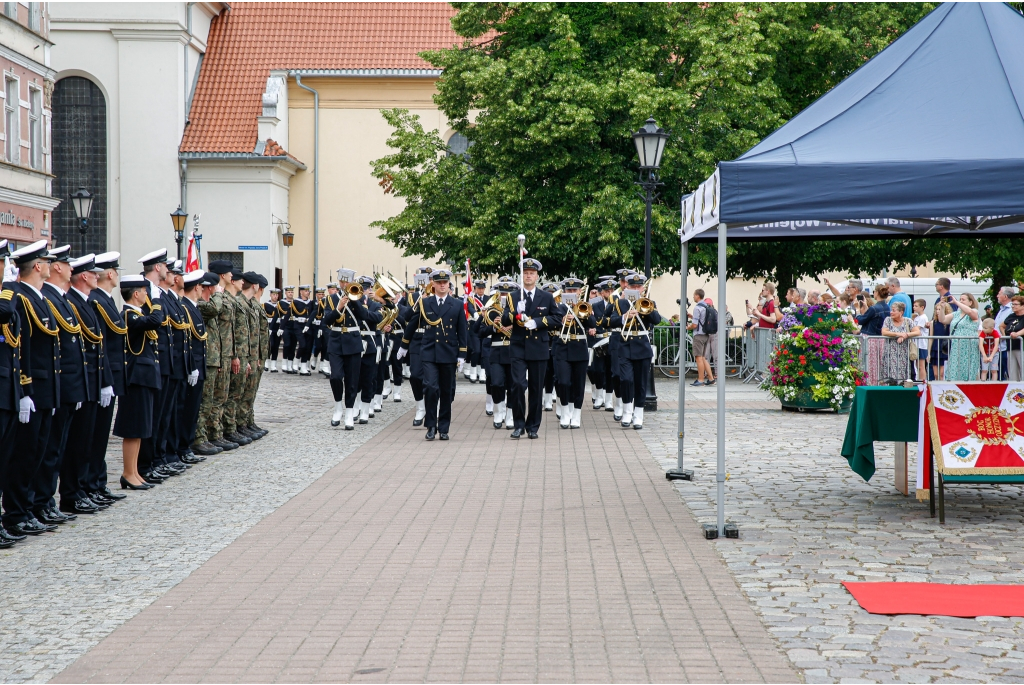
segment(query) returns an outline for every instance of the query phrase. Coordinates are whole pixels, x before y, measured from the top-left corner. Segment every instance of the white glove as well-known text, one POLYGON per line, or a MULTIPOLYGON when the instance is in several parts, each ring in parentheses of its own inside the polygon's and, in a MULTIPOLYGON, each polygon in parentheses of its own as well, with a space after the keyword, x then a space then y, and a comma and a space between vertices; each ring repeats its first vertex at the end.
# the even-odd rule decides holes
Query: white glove
POLYGON ((105 408, 109 406, 114 396, 114 392, 112 386, 108 386, 100 389, 100 398, 99 403, 101 407, 105 408))
POLYGON ((458 359, 457 364, 457 373, 461 373, 464 365, 465 361, 464 359, 458 359))
POLYGON ((537 328, 537 324, 536 320, 532 319, 528 319, 524 324, 525 328, 530 329, 528 330, 533 330, 537 328))
POLYGON ((197 385, 199 372, 198 369, 192 371, 187 378, 189 386, 193 386, 197 385))
POLYGON ((408 352, 405 348, 400 348, 396 354, 396 359, 400 360, 407 356, 408 352))
POLYGON ((21 397, 19 404, 19 421, 24 424, 29 422, 31 412, 35 411, 35 406, 32 397, 21 397))
POLYGON ((310 327, 306 326, 302 329, 302 333, 304 334, 308 332, 309 328, 310 327))
POLYGON ((526 304, 525 300, 520 300, 517 304, 517 312, 520 313, 525 313, 526 305, 526 304))
POLYGON ((279 329, 277 332, 277 334, 280 338, 281 335, 282 337, 284 332, 283 329, 279 329))
POLYGON ((81 407, 82 403, 81 402, 77 402, 79 403, 76 403, 75 411, 79 410, 81 407))

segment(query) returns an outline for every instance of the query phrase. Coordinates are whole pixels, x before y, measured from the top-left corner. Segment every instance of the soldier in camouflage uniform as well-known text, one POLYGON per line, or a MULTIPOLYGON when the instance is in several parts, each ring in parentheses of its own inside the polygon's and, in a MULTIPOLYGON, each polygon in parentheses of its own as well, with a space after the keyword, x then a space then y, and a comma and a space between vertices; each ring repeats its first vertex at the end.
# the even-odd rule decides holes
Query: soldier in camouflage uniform
MULTIPOLYGON (((269 283, 264 276, 257 274, 260 281, 252 301, 254 308, 258 314, 257 318, 259 333, 258 359, 260 360, 259 370, 257 376, 256 388, 254 392, 254 399, 260 385, 264 369, 264 361, 268 358, 270 343, 270 323, 264 308, 261 303, 262 294, 269 283)), ((265 435, 268 431, 259 427, 255 424, 253 408, 250 404, 250 428, 260 431, 265 435)))
POLYGON ((246 379, 242 392, 235 419, 236 423, 236 431, 255 440, 263 437, 266 433, 254 427, 253 407, 263 366, 260 354, 261 345, 260 320, 265 317, 257 295, 261 277, 253 272, 245 272, 243 276, 242 302, 249 326, 249 338, 250 364, 252 371, 246 379))
POLYGON ((225 405, 222 423, 225 438, 241 445, 249 444, 254 440, 238 430, 243 419, 242 410, 242 398, 249 375, 252 374, 250 349, 251 327, 251 317, 250 310, 241 291, 244 276, 236 271, 231 274, 231 289, 226 300, 226 307, 231 313, 234 338, 234 357, 239 360, 238 372, 231 375, 228 397, 225 405))
POLYGON ((191 447, 193 453, 210 456, 223 452, 225 448, 211 443, 207 428, 207 420, 212 403, 217 374, 220 369, 220 332, 217 323, 217 312, 209 302, 218 289, 219 277, 212 273, 206 273, 200 285, 201 293, 196 305, 203 319, 206 338, 205 345, 205 379, 201 404, 196 420, 195 439, 191 447))
POLYGON ((230 262, 218 260, 209 264, 210 271, 219 276, 220 281, 209 301, 198 303, 206 324, 208 337, 206 362, 208 367, 207 380, 204 386, 204 395, 200 410, 200 421, 197 430, 197 440, 200 435, 213 445, 225 450, 235 450, 239 445, 223 438, 222 417, 230 382, 234 343, 230 316, 225 307, 227 294, 226 288, 230 287, 231 267, 230 262))

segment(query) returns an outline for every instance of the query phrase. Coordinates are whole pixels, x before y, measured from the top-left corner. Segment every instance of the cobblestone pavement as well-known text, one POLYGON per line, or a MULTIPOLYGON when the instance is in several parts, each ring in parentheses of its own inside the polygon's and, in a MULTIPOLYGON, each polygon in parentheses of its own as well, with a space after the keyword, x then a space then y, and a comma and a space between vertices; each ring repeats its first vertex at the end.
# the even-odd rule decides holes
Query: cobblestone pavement
MULTIPOLYGON (((103 514, 81 517, 55 533, 29 539, 0 554, 0 682, 46 681, 119 626, 168 591, 216 553, 307 486, 400 415, 414 407, 413 401, 385 402, 385 411, 367 425, 348 432, 329 428, 331 393, 326 379, 265 373, 256 408, 257 422, 272 432, 254 444, 214 457, 147 493, 134 492, 103 514)), ((117 487, 121 459, 119 442, 111 442, 108 459, 113 489, 117 487)))
POLYGON ((540 440, 512 441, 484 415, 480 387, 460 384, 450 441, 429 443, 405 420, 394 423, 217 554, 58 676, 58 682, 473 681, 587 681, 794 682, 799 678, 749 606, 714 547, 709 545, 635 431, 622 431, 606 413, 587 412, 584 431, 557 429, 554 414, 546 414, 540 440))
MULTIPOLYGON (((777 404, 751 387, 729 383, 727 423, 727 519, 739 523, 740 539, 714 542, 765 625, 782 645, 808 682, 1024 682, 1024 619, 879 616, 864 612, 841 585, 842 581, 925 581, 955 583, 1024 583, 1024 497, 1019 486, 958 486, 947 489, 947 524, 943 527, 929 517, 927 503, 903 496, 893 487, 893 444, 876 445, 878 471, 869 484, 852 472, 840 454, 847 416, 780 412, 777 404)), ((677 482, 676 487, 699 521, 715 522, 715 397, 712 388, 687 393, 685 463, 697 473, 695 483, 677 482)), ((661 411, 647 415, 643 439, 665 468, 675 467, 677 412, 661 411)), ((659 386, 659 396, 675 398, 675 387, 659 386)))

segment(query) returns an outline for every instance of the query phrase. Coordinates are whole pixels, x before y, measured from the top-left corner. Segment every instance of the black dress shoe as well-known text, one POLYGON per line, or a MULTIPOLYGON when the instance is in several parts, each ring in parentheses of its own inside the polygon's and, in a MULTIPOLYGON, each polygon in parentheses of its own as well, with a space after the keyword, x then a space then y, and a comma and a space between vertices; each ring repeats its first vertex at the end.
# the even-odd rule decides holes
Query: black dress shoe
POLYGON ((488 416, 493 416, 493 411, 491 411, 485 410, 485 414, 488 416))
POLYGON ((77 514, 97 514, 101 508, 90 500, 84 498, 68 502, 61 502, 61 509, 77 514))
POLYGON ((514 429, 510 436, 513 439, 520 439, 523 434, 523 429, 517 428, 515 429, 514 429))
POLYGON ((426 440, 434 440, 436 435, 436 429, 433 427, 428 427, 425 437, 426 440))
POLYGON ((166 479, 156 473, 152 470, 144 472, 140 472, 141 478, 148 484, 152 485, 156 485, 164 482, 166 479))
POLYGON ((3 549, 11 547, 15 544, 16 541, 2 537, 0 537, 0 549, 3 549))
POLYGON ((103 496, 95 493, 91 493, 86 496, 88 500, 92 501, 95 504, 101 508, 108 508, 114 501, 103 496))
POLYGON ((44 524, 33 518, 23 522, 5 526, 12 535, 40 535, 47 532, 51 532, 57 530, 57 526, 44 524))
POLYGON ((127 495, 120 493, 116 493, 111 491, 108 487, 104 487, 103 489, 98 492, 106 497, 116 501, 125 499, 127 495))
POLYGON ((65 522, 77 520, 77 515, 72 513, 60 512, 58 508, 53 504, 49 509, 50 515, 57 518, 64 517, 65 522))
POLYGON ((142 484, 138 485, 133 484, 122 476, 120 479, 120 485, 122 489, 137 490, 146 490, 151 489, 155 486, 147 482, 143 482, 142 484))
POLYGON ((448 433, 440 433, 439 435, 439 439, 443 441, 445 441, 449 440, 449 436, 448 433))
POLYGON ((188 466, 199 464, 202 460, 194 456, 190 456, 189 454, 185 454, 180 456, 181 461, 188 466))
POLYGON ((13 543, 25 540, 27 536, 22 534, 15 534, 0 526, 0 540, 4 540, 9 541, 13 543))
POLYGON ((537 432, 535 431, 529 431, 528 430, 527 435, 529 439, 536 439, 539 437, 537 432))
POLYGON ((414 419, 413 422, 413 426, 416 427, 423 425, 424 420, 422 419, 414 419))
POLYGON ((64 523, 68 520, 62 516, 53 516, 49 510, 45 509, 44 510, 36 511, 35 516, 37 520, 45 524, 52 525, 59 525, 64 523))
POLYGON ((237 443, 222 438, 211 440, 211 444, 221 448, 226 451, 237 449, 240 445, 237 443))

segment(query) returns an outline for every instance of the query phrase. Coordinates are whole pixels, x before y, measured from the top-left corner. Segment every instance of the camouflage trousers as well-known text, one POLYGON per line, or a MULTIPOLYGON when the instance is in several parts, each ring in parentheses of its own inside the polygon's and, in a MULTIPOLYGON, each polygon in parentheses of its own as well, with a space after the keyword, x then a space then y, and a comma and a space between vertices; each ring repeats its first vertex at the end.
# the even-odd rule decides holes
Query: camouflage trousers
POLYGON ((225 433, 231 433, 236 431, 237 427, 244 425, 244 417, 243 394, 251 373, 247 375, 245 371, 245 362, 242 362, 240 373, 231 375, 229 392, 225 406, 222 424, 225 433))
MULTIPOLYGON (((224 432, 224 416, 229 393, 231 374, 229 365, 217 368, 212 383, 210 378, 207 379, 207 386, 212 388, 208 411, 201 410, 201 414, 206 417, 205 433, 208 440, 222 439, 224 432)), ((204 407, 207 402, 204 395, 204 407)))
POLYGON ((195 444, 199 444, 208 441, 213 437, 209 430, 208 419, 213 409, 214 403, 214 389, 216 382, 219 368, 208 366, 206 369, 206 378, 203 388, 203 396, 197 420, 195 444))
POLYGON ((254 371, 247 378, 242 392, 241 401, 241 412, 240 417, 236 417, 236 424, 243 426, 249 426, 255 424, 253 407, 263 371, 263 366, 257 359, 250 362, 254 371))

